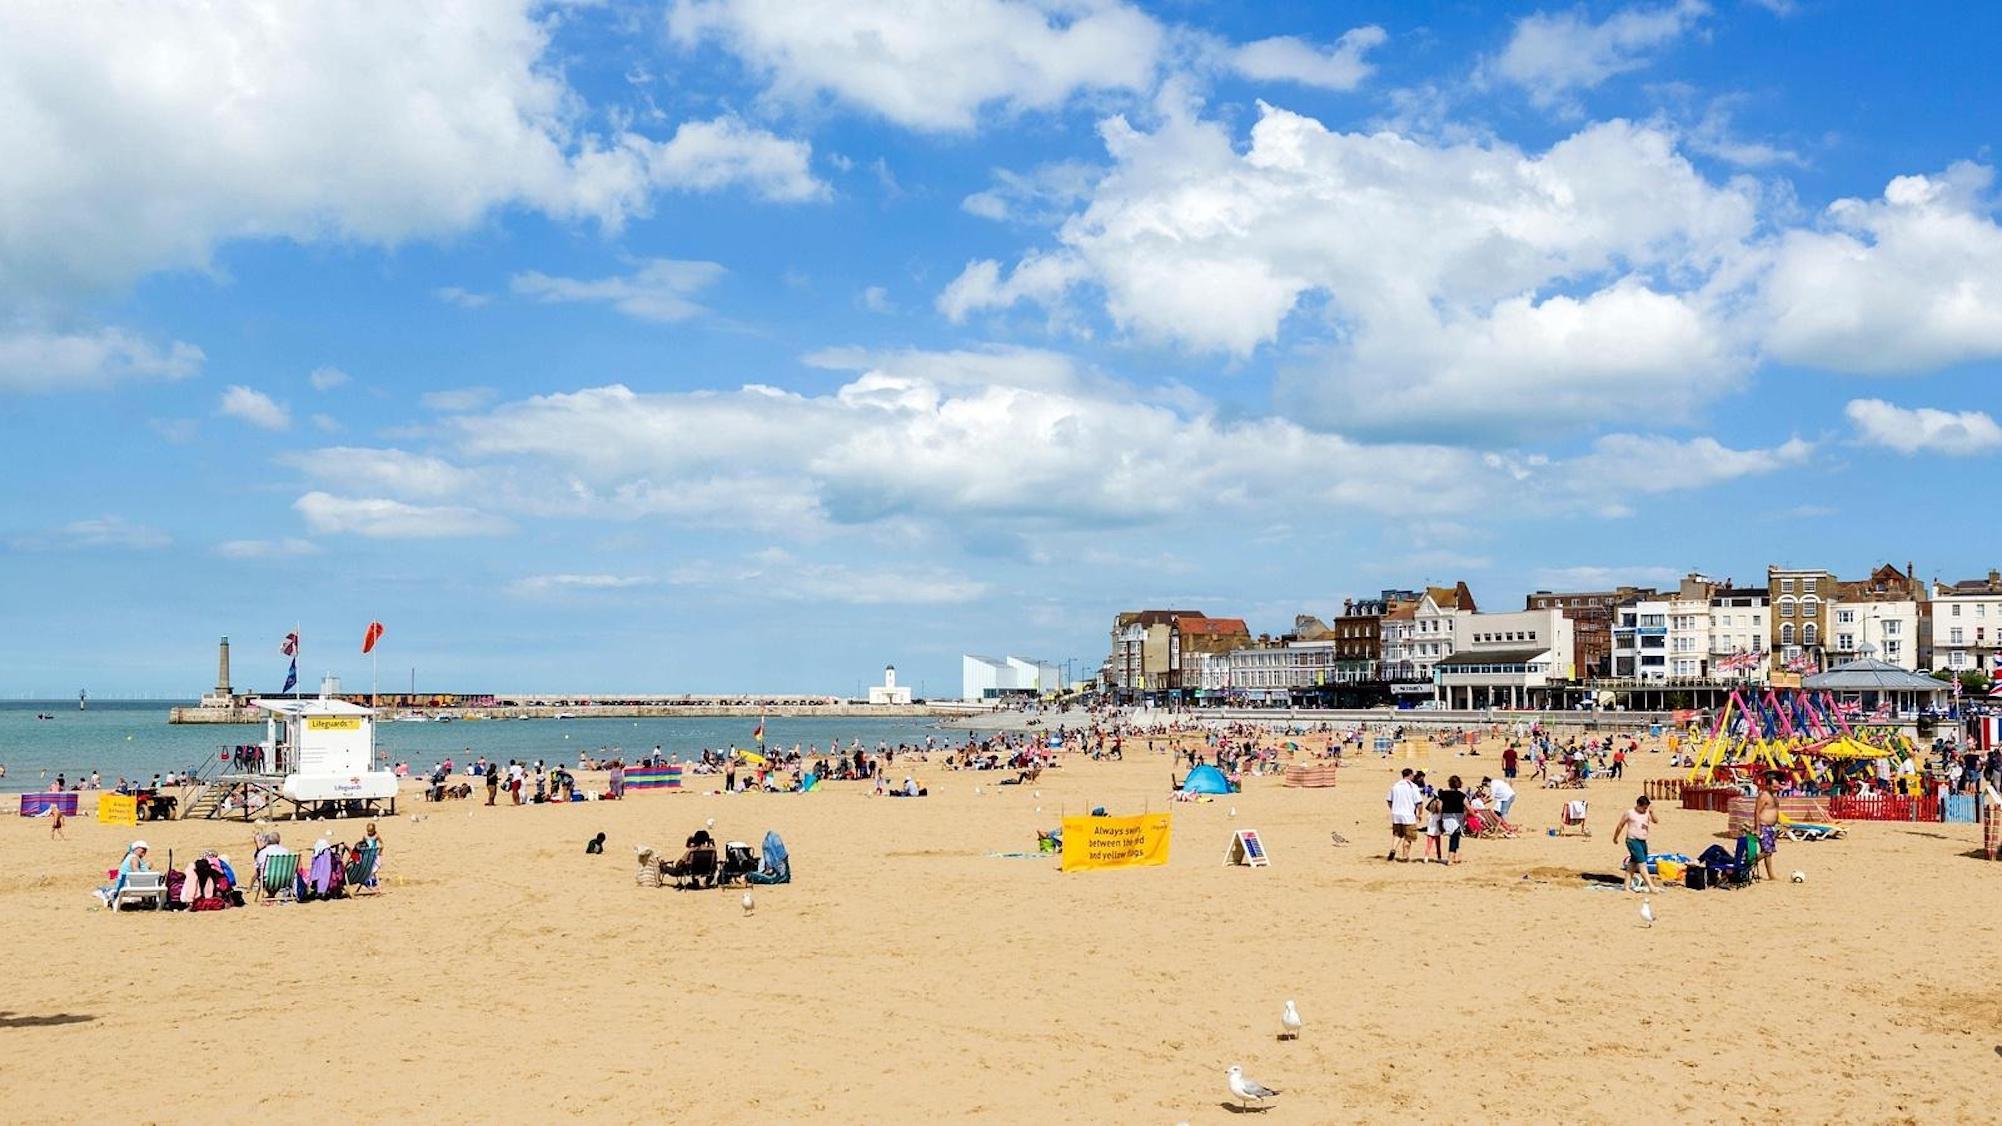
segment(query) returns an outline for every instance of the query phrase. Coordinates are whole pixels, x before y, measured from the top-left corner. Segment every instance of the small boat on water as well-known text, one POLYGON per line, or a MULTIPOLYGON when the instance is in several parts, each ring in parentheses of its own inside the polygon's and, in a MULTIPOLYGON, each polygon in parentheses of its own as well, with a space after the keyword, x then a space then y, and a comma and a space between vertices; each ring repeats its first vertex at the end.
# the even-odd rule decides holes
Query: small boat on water
POLYGON ((432 722, 432 717, 416 713, 403 713, 391 717, 391 722, 407 723, 432 722))

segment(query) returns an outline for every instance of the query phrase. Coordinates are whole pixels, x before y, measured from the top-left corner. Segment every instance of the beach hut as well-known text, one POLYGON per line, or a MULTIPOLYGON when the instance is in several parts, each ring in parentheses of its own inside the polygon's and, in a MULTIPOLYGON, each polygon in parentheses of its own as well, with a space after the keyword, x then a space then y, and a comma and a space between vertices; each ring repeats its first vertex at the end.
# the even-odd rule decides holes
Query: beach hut
POLYGON ((297 807, 339 806, 355 812, 374 812, 379 802, 388 802, 387 811, 393 814, 398 782, 392 770, 376 769, 373 736, 374 710, 332 697, 301 699, 258 699, 254 705, 267 713, 267 737, 262 749, 267 767, 284 772, 278 792, 297 807))

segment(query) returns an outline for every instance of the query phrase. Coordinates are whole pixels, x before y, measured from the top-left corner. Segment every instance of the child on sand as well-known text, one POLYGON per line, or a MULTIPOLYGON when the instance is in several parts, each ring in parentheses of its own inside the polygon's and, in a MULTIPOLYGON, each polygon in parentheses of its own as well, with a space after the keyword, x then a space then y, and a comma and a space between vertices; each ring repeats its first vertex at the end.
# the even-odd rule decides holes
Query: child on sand
POLYGON ((52 808, 51 839, 65 839, 64 831, 65 818, 62 810, 59 805, 52 808))

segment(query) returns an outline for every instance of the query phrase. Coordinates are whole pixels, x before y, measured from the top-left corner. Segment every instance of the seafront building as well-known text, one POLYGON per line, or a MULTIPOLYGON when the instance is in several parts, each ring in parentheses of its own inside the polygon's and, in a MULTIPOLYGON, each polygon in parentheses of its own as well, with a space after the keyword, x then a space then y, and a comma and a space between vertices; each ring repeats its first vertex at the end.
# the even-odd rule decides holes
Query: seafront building
MULTIPOLYGON (((1535 591, 1518 612, 1483 613, 1466 582, 1345 599, 1330 620, 1300 613, 1286 635, 1253 638, 1243 620, 1180 610, 1126 611, 1115 618, 1112 652, 1097 683, 1100 690, 1127 701, 1343 708, 1417 704, 1458 708, 1692 707, 1716 704, 1736 688, 1791 685, 1844 668, 1850 676, 1815 683, 1860 683, 1866 675, 1929 674, 1939 685, 1956 673, 1979 679, 2002 673, 2002 572, 1950 584, 1922 582, 1911 563, 1880 566, 1861 579, 1843 580, 1826 568, 1771 565, 1762 584, 1745 585, 1692 572, 1670 590, 1628 586, 1592 591, 1535 591)), ((1906 702, 1926 696, 1920 681, 1907 681, 1906 702)))

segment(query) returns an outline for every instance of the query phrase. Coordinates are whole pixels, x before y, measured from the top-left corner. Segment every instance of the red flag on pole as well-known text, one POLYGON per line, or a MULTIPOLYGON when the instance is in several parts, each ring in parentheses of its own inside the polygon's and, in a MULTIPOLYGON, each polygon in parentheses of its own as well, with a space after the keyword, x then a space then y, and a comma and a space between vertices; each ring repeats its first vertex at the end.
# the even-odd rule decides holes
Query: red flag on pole
POLYGON ((384 633, 384 628, 380 621, 371 621, 366 629, 361 651, 364 655, 370 653, 377 642, 384 633))
POLYGON ((299 642, 299 636, 296 631, 287 634, 281 645, 281 655, 296 656, 299 642))

